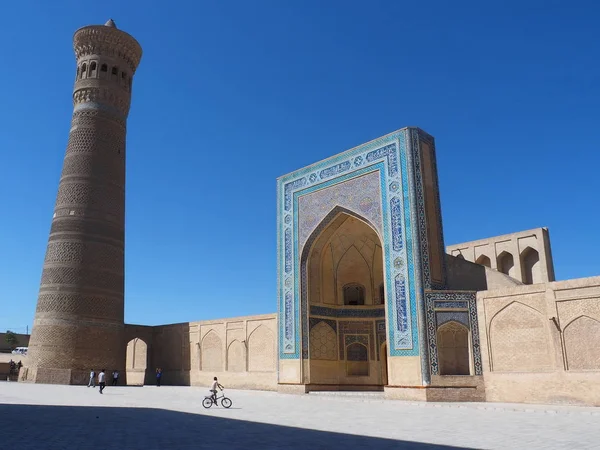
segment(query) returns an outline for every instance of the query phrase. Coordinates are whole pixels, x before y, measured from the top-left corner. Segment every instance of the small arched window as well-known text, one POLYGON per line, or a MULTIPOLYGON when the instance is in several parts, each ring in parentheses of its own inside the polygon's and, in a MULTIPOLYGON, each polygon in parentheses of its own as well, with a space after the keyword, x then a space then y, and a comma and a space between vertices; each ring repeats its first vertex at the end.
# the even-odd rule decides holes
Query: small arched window
POLYGON ((481 255, 477 258, 476 263, 485 266, 489 268, 491 267, 491 262, 490 258, 485 255, 481 255))
POLYGON ((111 72, 112 76, 118 76, 118 67, 114 66, 116 67, 113 67, 111 72))
POLYGON ((343 291, 344 305, 365 305, 365 288, 361 285, 355 284, 352 284, 344 286, 343 291))
POLYGON ((102 64, 101 68, 101 72, 107 72, 107 64, 102 64))
POLYGON ((95 62, 91 62, 90 67, 90 75, 91 77, 95 77, 96 75, 97 63, 95 62))
POLYGON ((384 285, 382 282, 379 287, 379 304, 384 304, 385 302, 385 294, 384 285))
POLYGON ((86 78, 87 72, 87 64, 85 63, 83 63, 81 70, 81 77, 82 79, 86 78))

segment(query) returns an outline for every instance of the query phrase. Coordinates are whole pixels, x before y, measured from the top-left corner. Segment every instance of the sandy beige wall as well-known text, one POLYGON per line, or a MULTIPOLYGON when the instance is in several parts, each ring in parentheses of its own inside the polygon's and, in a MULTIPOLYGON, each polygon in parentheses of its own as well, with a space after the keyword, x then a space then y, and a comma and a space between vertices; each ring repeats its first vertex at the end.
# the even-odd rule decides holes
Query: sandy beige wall
POLYGON ((154 384, 156 380, 155 373, 157 368, 161 368, 163 372, 162 383, 166 385, 189 385, 208 386, 215 375, 222 384, 230 388, 259 389, 277 390, 277 323, 276 314, 263 315, 184 323, 152 327, 126 326, 127 336, 127 384, 154 384))
POLYGON ((532 285, 499 290, 479 292, 477 298, 486 397, 488 401, 542 403, 569 403, 595 405, 600 406, 600 322, 600 277, 587 278, 532 285))

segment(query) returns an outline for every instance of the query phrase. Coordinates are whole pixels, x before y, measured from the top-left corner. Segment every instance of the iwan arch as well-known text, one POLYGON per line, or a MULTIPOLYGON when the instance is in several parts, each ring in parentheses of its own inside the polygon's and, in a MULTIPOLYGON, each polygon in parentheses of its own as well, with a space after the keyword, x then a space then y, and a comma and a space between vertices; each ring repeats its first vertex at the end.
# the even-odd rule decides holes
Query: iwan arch
POLYGON ((164 367, 166 384, 206 385, 215 374, 231 387, 301 393, 325 390, 355 390, 384 391, 387 398, 439 401, 493 401, 600 405, 600 352, 595 344, 600 338, 600 277, 555 282, 548 230, 542 228, 445 247, 438 190, 434 139, 418 128, 405 128, 278 179, 278 314, 149 327, 126 325, 128 348, 127 375, 132 383, 153 382, 153 367, 164 367), (131 356, 140 336, 147 346, 147 368, 140 371, 139 356, 131 356))
POLYGON ((553 402, 600 405, 600 277, 555 282, 548 230, 543 228, 445 247, 442 227, 434 138, 418 128, 404 128, 277 179, 278 311, 274 314, 158 326, 124 325, 125 135, 134 75, 141 58, 141 46, 109 20, 104 26, 84 27, 76 32, 74 42, 77 59, 73 119, 50 233, 27 363, 20 371, 20 381, 71 384, 86 384, 90 367, 124 371, 128 384, 153 383, 155 367, 163 368, 163 384, 207 385, 215 374, 229 387, 303 393, 321 390, 380 390, 389 398, 452 401, 553 402))

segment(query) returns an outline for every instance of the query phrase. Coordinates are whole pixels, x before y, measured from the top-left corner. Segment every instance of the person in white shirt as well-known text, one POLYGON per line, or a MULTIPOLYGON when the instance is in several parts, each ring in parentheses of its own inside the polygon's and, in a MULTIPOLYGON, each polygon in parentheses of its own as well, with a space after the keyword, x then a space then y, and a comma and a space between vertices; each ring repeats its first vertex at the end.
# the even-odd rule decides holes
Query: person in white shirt
POLYGON ((92 386, 91 387, 95 388, 95 375, 96 375, 94 370, 92 369, 90 373, 90 376, 88 386, 88 387, 92 386))
POLYGON ((217 389, 218 387, 221 391, 225 388, 220 384, 218 382, 217 377, 214 377, 214 380, 209 391, 212 392, 212 398, 214 403, 216 404, 217 400, 217 389))
POLYGON ((105 369, 102 369, 98 376, 98 380, 100 388, 100 394, 102 394, 104 389, 106 385, 105 380, 105 369))
POLYGON ((114 371, 112 375, 113 375, 112 385, 115 386, 118 384, 118 379, 119 375, 118 371, 114 371))

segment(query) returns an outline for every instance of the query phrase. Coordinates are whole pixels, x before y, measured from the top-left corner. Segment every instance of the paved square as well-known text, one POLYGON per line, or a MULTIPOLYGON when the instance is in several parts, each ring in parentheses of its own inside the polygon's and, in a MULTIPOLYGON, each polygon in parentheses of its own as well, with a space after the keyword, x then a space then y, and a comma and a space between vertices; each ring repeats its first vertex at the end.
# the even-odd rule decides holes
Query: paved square
POLYGON ((213 448, 241 449, 304 448, 313 449, 358 448, 418 449, 431 448, 590 449, 600 447, 600 408, 496 404, 425 404, 385 400, 376 394, 352 395, 313 394, 297 396, 255 391, 225 391, 233 401, 232 409, 214 408, 206 410, 200 405, 207 389, 194 387, 107 387, 103 396, 96 389, 74 386, 35 385, 18 383, 0 382, 0 441, 4 448, 33 449, 184 449, 213 448))

